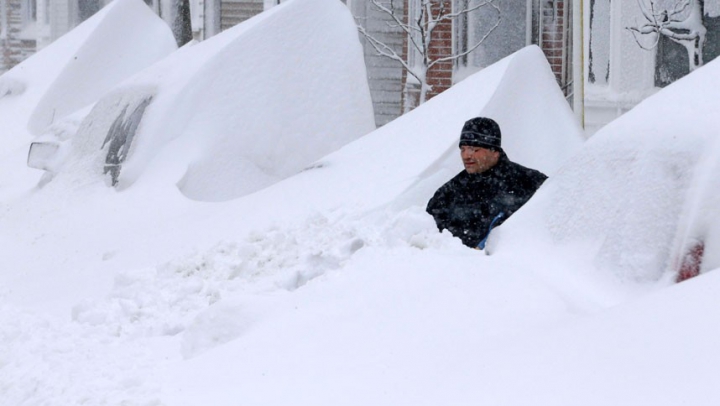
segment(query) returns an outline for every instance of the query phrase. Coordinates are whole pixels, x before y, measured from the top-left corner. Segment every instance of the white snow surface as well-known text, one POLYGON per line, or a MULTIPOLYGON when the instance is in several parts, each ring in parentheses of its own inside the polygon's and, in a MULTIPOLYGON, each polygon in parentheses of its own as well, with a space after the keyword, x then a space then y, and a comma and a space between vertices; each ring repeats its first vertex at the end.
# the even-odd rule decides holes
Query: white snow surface
POLYGON ((599 132, 557 174, 548 181, 518 217, 511 219, 495 237, 508 244, 509 253, 527 249, 546 252, 544 242, 584 245, 590 266, 623 279, 652 281, 672 277, 691 240, 705 241, 708 255, 703 262, 703 270, 708 271, 720 266, 715 253, 719 248, 715 241, 718 223, 718 184, 713 173, 717 173, 720 125, 713 105, 702 94, 702 89, 720 85, 719 63, 713 62, 706 68, 657 94, 599 132), (538 233, 526 232, 530 223, 537 227, 538 233))
POLYGON ((116 117, 127 105, 147 96, 153 96, 135 136, 128 156, 120 172, 118 188, 130 187, 155 159, 172 159, 172 167, 166 167, 165 181, 177 185, 183 194, 195 200, 222 201, 246 195, 299 172, 314 161, 375 129, 372 106, 361 47, 351 14, 344 5, 332 0, 303 0, 284 4, 234 27, 200 44, 188 46, 130 79, 102 99, 84 121, 73 143, 68 165, 60 172, 70 172, 74 182, 83 172, 87 182, 100 179, 107 149, 104 140, 116 117), (92 159, 88 167, 77 162, 92 159))
POLYGON ((28 169, 25 162, 29 145, 36 137, 46 134, 64 140, 76 131, 80 121, 87 111, 82 111, 118 83, 172 53, 177 47, 169 28, 140 0, 116 0, 49 46, 21 63, 0 77, 0 142, 4 146, 0 151, 0 175, 12 173, 12 177, 0 177, 0 196, 14 193, 26 186, 38 182, 38 172, 28 169))
MULTIPOLYGON (((371 405, 561 405, 716 405, 720 400, 714 372, 720 359, 714 339, 720 329, 713 313, 718 304, 718 246, 717 121, 712 113, 720 66, 712 62, 657 94, 585 142, 540 50, 531 46, 472 76, 408 114, 314 162, 306 170, 239 198, 218 202, 191 200, 178 189, 180 138, 159 141, 131 187, 115 188, 62 171, 51 183, 0 198, 0 405, 371 405), (480 115, 493 116, 503 127, 503 141, 510 158, 551 175, 533 200, 494 233, 488 254, 467 248, 446 232, 439 233, 424 207, 434 190, 461 169, 457 141, 464 120, 480 115), (703 275, 678 285, 671 284, 668 252, 685 235, 706 240, 703 275)), ((146 81, 157 96, 184 89, 187 75, 178 73, 178 82, 146 81)), ((323 0, 290 0, 285 9, 314 10, 323 0)), ((247 32, 284 12, 282 8, 246 25, 247 32)), ((196 115, 194 127, 213 129, 212 116, 196 115)), ((245 118, 259 120, 276 117, 265 110, 245 118)), ((202 43, 179 51, 170 59, 200 48, 202 43)), ((224 68, 208 64, 209 75, 224 68)), ((293 86, 285 96, 301 97, 293 86)), ((313 14, 296 13, 298 19, 311 19, 313 14)), ((300 47, 305 38, 294 38, 292 45, 300 47)))
POLYGON ((56 120, 96 101, 98 97, 124 79, 166 56, 176 49, 176 43, 168 27, 140 0, 116 0, 88 20, 89 25, 95 25, 82 44, 72 55, 38 103, 28 123, 29 128, 35 135, 40 133, 56 120))

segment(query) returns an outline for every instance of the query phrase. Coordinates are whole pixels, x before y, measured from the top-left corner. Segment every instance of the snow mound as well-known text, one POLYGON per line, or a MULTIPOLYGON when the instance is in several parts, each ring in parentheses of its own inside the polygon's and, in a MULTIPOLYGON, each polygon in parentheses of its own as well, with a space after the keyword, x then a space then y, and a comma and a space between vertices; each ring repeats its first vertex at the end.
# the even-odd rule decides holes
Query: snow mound
MULTIPOLYGON (((720 63, 713 62, 658 93, 600 131, 553 177, 547 182, 521 214, 500 228, 498 249, 507 252, 532 249, 547 244, 585 246, 583 256, 596 268, 603 269, 624 280, 656 281, 677 271, 672 266, 684 257, 688 239, 706 239, 705 244, 718 244, 714 236, 718 233, 717 184, 710 175, 717 166, 719 124, 715 117, 713 97, 702 90, 720 85, 720 63)), ((713 262, 703 263, 703 270, 718 267, 716 255, 713 262)), ((717 245, 705 245, 705 252, 718 251, 717 245)))
POLYGON ((232 199, 255 191, 296 173, 312 162, 374 129, 372 107, 361 48, 352 16, 343 4, 330 0, 296 0, 275 8, 199 44, 187 47, 117 88, 96 106, 86 119, 87 123, 74 140, 75 158, 95 160, 93 176, 99 175, 98 167, 110 165, 113 143, 121 145, 124 156, 114 157, 112 174, 112 183, 123 189, 134 183, 145 171, 153 160, 169 160, 176 169, 165 181, 176 183, 184 195, 197 200, 219 201, 232 199), (131 119, 137 106, 151 99, 143 112, 131 119), (117 127, 132 128, 116 132, 117 127))
POLYGON ((140 0, 117 0, 36 55, 6 73, 0 81, 7 83, 20 82, 31 88, 29 97, 35 99, 35 105, 27 126, 33 134, 40 134, 49 125, 67 115, 95 101, 104 93, 124 79, 168 55, 176 49, 175 41, 167 25, 140 0))
POLYGON ((14 195, 26 191, 37 184, 42 172, 26 167, 28 148, 34 136, 41 136, 34 141, 48 141, 58 144, 74 135, 79 123, 87 112, 86 108, 119 82, 173 52, 177 47, 169 28, 140 0, 116 0, 55 42, 0 76, 0 194, 14 195), (67 133, 72 127, 72 134, 67 133))
POLYGON ((483 360, 487 372, 475 380, 484 382, 486 388, 473 403, 480 404, 526 405, 530 404, 575 405, 581 404, 591 406, 648 404, 669 406, 681 403, 700 405, 715 404, 720 397, 720 391, 714 384, 714 374, 697 372, 713 370, 720 360, 714 338, 720 331, 720 327, 714 317, 720 278, 720 271, 649 294, 589 318, 553 329, 538 331, 531 335, 507 340, 502 347, 487 353, 483 360), (529 387, 528 391, 508 390, 506 385, 529 387))
POLYGON ((716 177, 720 169, 720 136, 705 149, 696 165, 693 177, 679 219, 679 226, 674 238, 671 254, 672 270, 680 272, 679 278, 693 276, 698 272, 706 272, 720 267, 720 215, 718 211, 720 204, 720 178, 716 177), (686 271, 690 274, 683 275, 686 271))
POLYGON ((566 160, 579 150, 584 140, 583 131, 557 83, 545 56, 538 46, 529 46, 525 52, 519 53, 489 102, 483 109, 480 115, 494 118, 501 128, 503 148, 512 160, 552 176, 566 160))
MULTIPOLYGON (((39 275, 62 258, 67 269, 81 269, 100 275, 96 269, 139 268, 183 256, 196 247, 208 248, 222 241, 237 241, 254 229, 264 229, 273 225, 289 227, 302 223, 313 213, 339 210, 360 215, 387 209, 393 213, 414 207, 423 209, 433 192, 461 169, 457 145, 460 130, 467 119, 478 115, 498 93, 497 89, 506 74, 512 73, 517 87, 539 82, 528 78, 548 66, 536 49, 529 48, 477 73, 412 112, 320 159, 300 173, 250 195, 220 203, 197 202, 185 198, 174 184, 187 170, 187 161, 181 159, 191 143, 169 142, 134 186, 118 193, 102 184, 105 157, 97 153, 117 117, 107 114, 97 115, 94 120, 85 120, 74 138, 64 166, 52 181, 9 205, 0 215, 0 229, 15 230, 18 224, 28 224, 4 242, 8 261, 17 264, 27 274, 34 274, 45 283, 16 288, 12 296, 20 301, 46 296, 53 279, 39 275), (79 136, 103 127, 97 138, 87 139, 79 136), (108 253, 118 253, 107 261, 108 253)), ((145 110, 145 118, 153 116, 152 109, 167 103, 176 82, 134 81, 133 88, 124 87, 96 104, 96 109, 127 108, 126 113, 134 111, 140 100, 149 95, 155 95, 145 110)), ((550 128, 537 127, 526 134, 506 134, 508 143, 515 136, 542 137, 567 136, 554 131, 560 120, 575 120, 571 115, 560 115, 550 128)), ((74 299, 73 289, 66 289, 51 296, 63 304, 74 299)), ((143 118, 137 127, 133 143, 137 148, 143 135, 149 135, 143 118)), ((417 225, 432 235, 439 235, 429 215, 427 220, 417 225)), ((179 50, 162 63, 197 49, 216 49, 196 46, 179 50)), ((548 103, 556 103, 554 111, 566 109, 565 100, 548 98, 548 103)), ((183 84, 187 77, 169 69, 166 74, 183 84)), ((529 109, 513 113, 519 121, 534 114, 529 109)), ((418 237, 417 245, 433 245, 434 241, 418 237)), ((64 272, 57 272, 55 278, 69 278, 64 272)), ((540 154, 551 152, 529 147, 540 154)), ((192 59, 198 68, 204 63, 192 59)), ((8 283, 13 283, 15 276, 8 276, 8 283)), ((529 85, 527 93, 536 90, 529 85)), ((213 124, 207 122, 209 133, 213 124)))
MULTIPOLYGON (((499 95, 498 88, 506 78, 534 92, 529 74, 548 67, 531 47, 471 77, 407 115, 313 163, 303 172, 242 198, 216 203, 186 200, 168 180, 188 169, 176 153, 194 143, 170 139, 134 185, 119 193, 98 182, 106 162, 95 155, 113 125, 135 127, 134 143, 137 148, 155 113, 186 88, 178 85, 199 78, 168 69, 166 83, 142 74, 96 104, 97 109, 118 111, 82 122, 65 165, 49 184, 7 204, 0 213, 1 237, 11 270, 0 274, 4 285, 14 289, 2 292, 3 343, 10 352, 3 352, 2 378, 14 385, 0 389, 13 404, 37 401, 149 404, 162 395, 157 382, 172 389, 179 381, 166 371, 211 377, 192 386, 205 394, 228 393, 234 386, 213 390, 228 363, 217 364, 214 357, 230 348, 250 348, 251 364, 242 361, 244 354, 225 357, 253 382, 256 358, 280 351, 270 369, 283 375, 279 382, 308 382, 285 362, 319 359, 333 371, 341 364, 360 365, 370 359, 369 377, 385 378, 376 372, 387 359, 400 372, 435 370, 413 362, 425 347, 412 337, 438 337, 442 348, 465 348, 486 331, 519 331, 565 314, 565 301, 517 269, 492 272, 491 259, 465 247, 448 233, 438 233, 433 219, 423 210, 430 193, 460 168, 456 142, 464 121, 479 114, 499 95), (88 173, 94 169, 94 185, 73 182, 71 174, 88 173), (135 126, 129 116, 151 95, 142 120, 135 126), (92 143, 81 137, 94 126, 106 128, 92 143), (56 316, 24 315, 19 305, 56 316), (220 365, 215 371, 195 367, 193 363, 220 365), (27 326, 39 339, 27 340, 22 332, 27 326), (330 352, 297 347, 318 344, 330 352), (526 301, 507 301, 507 291, 526 301), (451 173, 438 170, 453 164, 451 173), (367 328, 379 322, 383 329, 367 328), (472 330, 471 335, 453 333, 472 330)), ((183 54, 216 49, 201 44, 182 49, 164 61, 182 60, 183 54)), ((554 126, 533 131, 554 136, 554 126)), ((447 358, 443 352, 433 354, 431 363, 447 358)), ((332 374, 342 380, 359 378, 351 375, 332 374)), ((563 99, 557 99, 557 111, 567 107, 563 99)), ((259 27, 270 18, 264 17, 250 26, 259 27)), ((518 121, 532 111, 516 111, 518 121)), ((464 365, 465 353, 452 358, 464 365)), ((205 64, 194 60, 198 72, 205 64)), ((213 121, 204 121, 210 133, 213 121)))
MULTIPOLYGON (((519 51, 498 62, 493 69, 505 67, 500 76, 490 79, 491 72, 486 68, 431 100, 437 100, 438 106, 427 107, 438 112, 423 112, 431 120, 436 120, 440 114, 447 115, 451 109, 464 113, 453 117, 456 121, 452 130, 445 123, 445 131, 432 130, 428 123, 420 121, 420 125, 429 129, 428 136, 442 137, 445 145, 431 152, 444 152, 432 160, 432 164, 423 170, 416 184, 407 190, 404 196, 395 200, 394 205, 421 204, 427 201, 440 186, 462 170, 458 147, 459 133, 465 120, 478 116, 490 117, 495 120, 501 128, 503 149, 513 161, 552 176, 564 162, 579 150, 584 141, 584 133, 558 86, 547 60, 540 48, 533 45, 519 51), (478 101, 472 103, 464 102, 468 110, 461 109, 457 100, 473 100, 471 96, 463 93, 476 86, 473 91, 478 92, 478 101), (453 108, 443 103, 454 103, 453 108)), ((423 116, 409 116, 413 121, 423 120, 423 116)), ((424 130, 413 128, 413 132, 424 130)))
POLYGON ((241 241, 224 241, 205 251, 178 258, 157 267, 135 269, 121 272, 116 276, 112 292, 102 300, 86 300, 74 306, 72 312, 74 322, 94 326, 111 334, 137 338, 167 336, 183 333, 184 355, 191 356, 239 336, 253 317, 224 318, 211 309, 217 303, 230 298, 230 303, 218 311, 223 314, 237 307, 232 298, 252 294, 272 294, 280 292, 292 292, 327 273, 340 269, 362 248, 371 247, 379 248, 398 247, 425 249, 432 247, 462 247, 447 234, 440 235, 432 231, 433 222, 420 208, 412 208, 391 216, 385 215, 374 219, 368 227, 367 219, 336 216, 330 217, 317 213, 298 226, 281 228, 276 226, 252 232, 241 241))
POLYGON ((69 405, 86 403, 89 399, 100 404, 120 404, 132 399, 132 404, 157 404, 158 379, 144 374, 156 374, 160 372, 159 364, 151 359, 150 354, 168 356, 172 355, 167 348, 147 341, 117 339, 117 336, 95 326, 62 322, 27 312, 4 303, 0 310, 0 334, 3 344, 0 349, 0 391, 3 395, 0 405, 16 405, 35 402, 41 399, 46 402, 58 402, 69 405), (77 368, 81 362, 83 367, 77 368))
POLYGON ((315 207, 334 207, 338 205, 362 207, 392 206, 400 210, 413 205, 424 206, 437 188, 463 169, 458 148, 459 133, 466 120, 481 115, 486 115, 498 120, 503 132, 503 142, 510 158, 527 166, 540 168, 550 175, 581 147, 583 141, 582 132, 560 90, 540 49, 532 45, 471 76, 416 109, 315 163, 301 174, 280 184, 280 188, 267 192, 273 195, 267 201, 280 198, 279 194, 296 196, 294 204, 315 207), (336 185, 340 193, 329 190, 321 191, 311 185, 336 185), (313 194, 304 193, 309 187, 318 192, 313 194))

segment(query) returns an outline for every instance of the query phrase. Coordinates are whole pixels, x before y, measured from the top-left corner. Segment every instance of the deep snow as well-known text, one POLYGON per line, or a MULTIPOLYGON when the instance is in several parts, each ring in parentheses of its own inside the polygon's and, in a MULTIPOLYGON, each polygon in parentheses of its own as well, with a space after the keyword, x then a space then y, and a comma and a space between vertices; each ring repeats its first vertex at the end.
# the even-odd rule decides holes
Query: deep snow
POLYGON ((131 186, 159 154, 169 155, 174 171, 166 181, 175 184, 184 195, 196 200, 219 201, 235 198, 251 193, 296 173, 314 161, 374 129, 372 106, 360 45, 347 8, 338 2, 315 1, 284 4, 199 44, 187 46, 168 58, 140 73, 102 98, 85 119, 68 149, 67 165, 60 167, 57 181, 68 182, 64 177, 70 176, 73 182, 95 182, 101 177, 111 143, 105 140, 123 111, 127 117, 145 100, 148 104, 132 141, 120 140, 129 151, 118 169, 117 188, 123 189, 131 186))
MULTIPOLYGON (((0 247, 3 259, 0 281, 0 404, 127 404, 131 405, 440 404, 563 405, 716 404, 720 394, 713 383, 719 354, 714 343, 717 276, 717 183, 712 175, 717 164, 717 121, 712 110, 720 65, 712 63, 662 91, 585 142, 540 50, 531 46, 470 77, 414 111, 308 165, 306 169, 244 197, 215 203, 191 200, 178 189, 187 161, 176 162, 178 143, 158 144, 134 180, 123 188, 108 187, 95 171, 74 178, 65 171, 40 188, 28 177, 0 196, 0 247), (501 124, 509 157, 551 175, 534 199, 494 233, 488 254, 468 249, 447 233, 439 233, 423 208, 432 191, 461 169, 456 140, 465 119, 489 114, 501 124), (704 275, 679 285, 672 284, 673 256, 682 251, 684 235, 705 240, 704 275)), ((326 0, 293 0, 269 16, 294 13, 297 28, 326 0)), ((235 29, 260 32, 269 19, 266 14, 235 29)), ((221 49, 220 40, 183 49, 169 57, 178 58, 194 49, 221 49)), ((197 115, 195 128, 213 128, 213 117, 197 115)), ((330 26, 348 33, 353 21, 341 17, 330 26)), ((169 102, 155 123, 160 127, 175 108, 169 102)), ((14 182, 16 175, 1 168, 0 182, 14 182)), ((196 59, 198 68, 212 74, 215 65, 196 59)), ((167 94, 185 87, 165 81, 167 94)), ((273 119, 271 113, 249 117, 256 120, 273 119)), ((316 97, 346 98, 340 92, 316 97)))
POLYGON ((36 137, 66 140, 75 132, 88 107, 111 88, 130 76, 167 56, 177 48, 175 41, 167 25, 139 0, 117 0, 41 51, 0 76, 0 142, 4 146, 0 151, 0 198, 13 196, 25 190, 38 181, 39 173, 28 168, 26 162, 29 145, 36 137))

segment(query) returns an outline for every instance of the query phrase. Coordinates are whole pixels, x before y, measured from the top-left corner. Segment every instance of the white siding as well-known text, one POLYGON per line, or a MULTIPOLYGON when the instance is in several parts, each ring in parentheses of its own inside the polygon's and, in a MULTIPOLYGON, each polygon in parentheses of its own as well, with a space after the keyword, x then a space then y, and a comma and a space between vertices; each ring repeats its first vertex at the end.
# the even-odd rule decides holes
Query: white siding
POLYGON ((225 30, 262 12, 264 7, 264 3, 263 0, 221 0, 221 7, 220 22, 221 30, 225 30))
MULTIPOLYGON (((402 115, 403 67, 397 62, 385 57, 379 56, 360 34, 360 39, 364 46, 365 60, 368 73, 368 78, 375 111, 376 126, 381 126, 402 115)), ((377 11, 368 0, 357 0, 350 2, 350 7, 358 22, 364 26, 369 33, 394 49, 398 54, 402 55, 404 36, 401 30, 390 26, 391 19, 387 14, 377 11)), ((403 14, 403 0, 395 0, 395 5, 403 14)))

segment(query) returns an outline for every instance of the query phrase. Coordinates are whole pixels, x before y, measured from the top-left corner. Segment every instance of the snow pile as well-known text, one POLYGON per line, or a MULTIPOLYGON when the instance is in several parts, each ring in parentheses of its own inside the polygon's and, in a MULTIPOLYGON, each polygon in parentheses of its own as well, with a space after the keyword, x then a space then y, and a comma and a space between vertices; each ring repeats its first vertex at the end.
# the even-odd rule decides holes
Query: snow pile
MULTIPOLYGON (((720 85, 720 63, 713 62, 655 95, 600 131, 553 177, 546 184, 520 215, 507 223, 498 237, 498 249, 506 252, 547 250, 546 242, 563 245, 584 246, 586 260, 591 261, 590 265, 625 280, 654 281, 666 276, 672 277, 688 246, 687 239, 706 240, 705 244, 717 244, 715 237, 718 231, 717 184, 709 175, 717 166, 717 149, 720 127, 715 117, 713 96, 704 93, 703 89, 720 85)), ((702 269, 709 270, 720 265, 715 254, 707 256, 702 269)), ((718 250, 717 245, 705 245, 705 252, 712 253, 718 250)))
MULTIPOLYGON (((95 122, 86 121, 56 179, 16 199, 1 201, 0 236, 4 265, 0 278, 0 405, 41 404, 233 405, 238 403, 272 405, 639 404, 717 403, 720 394, 711 380, 719 359, 715 344, 718 274, 711 273, 666 289, 654 266, 670 263, 670 250, 687 236, 706 241, 705 271, 717 267, 717 124, 713 120, 710 90, 717 87, 717 64, 710 64, 666 89, 600 133, 577 152, 583 139, 540 51, 535 48, 524 49, 460 83, 414 111, 310 164, 304 171, 240 198, 213 203, 188 199, 175 185, 194 163, 213 156, 211 147, 226 145, 218 129, 227 113, 230 97, 209 80, 227 74, 223 59, 257 32, 283 39, 282 30, 299 26, 296 20, 270 34, 262 28, 286 14, 310 10, 336 15, 336 4, 302 0, 286 4, 208 43, 184 48, 116 89, 96 105, 95 122), (423 207, 434 190, 462 169, 456 141, 464 121, 482 114, 499 120, 509 157, 552 175, 533 200, 497 231, 491 256, 467 248, 446 232, 439 234, 423 207), (113 127, 133 129, 129 148, 116 137, 117 158, 127 153, 118 181, 127 188, 108 188, 99 180, 107 162, 95 153, 113 127), (204 144, 200 136, 206 132, 213 143, 204 144), (173 128, 172 114, 184 118, 173 128), (96 138, 87 135, 102 127, 96 138)), ((246 122, 274 122, 274 110, 237 109, 239 129, 246 122)), ((332 70, 323 81, 340 80, 348 71, 332 70)), ((233 171, 218 171, 218 182, 233 182, 233 171)), ((286 37, 292 47, 302 48, 306 37, 286 37)), ((289 99, 304 97, 305 89, 292 88, 289 99)))
POLYGON ((22 96, 36 103, 28 123, 29 129, 36 135, 45 130, 47 126, 67 115, 97 100, 100 96, 122 80, 166 56, 176 48, 172 34, 166 24, 160 19, 141 0, 119 0, 113 2, 95 15, 43 50, 6 73, 0 81, 24 84, 28 93, 22 96))
POLYGON ((472 378, 482 383, 482 390, 467 394, 463 400, 475 400, 464 404, 496 404, 521 406, 531 404, 572 406, 580 404, 591 406, 651 404, 665 406, 682 404, 713 405, 720 401, 720 389, 715 383, 715 371, 720 358, 715 338, 720 332, 720 326, 715 315, 718 303, 717 291, 720 287, 720 272, 715 272, 638 298, 590 317, 583 317, 574 322, 533 331, 531 335, 510 337, 485 353, 482 362, 484 372, 472 378))
POLYGON ((168 55, 177 48, 173 36, 166 24, 160 19, 140 0, 116 0, 49 46, 4 74, 0 78, 0 143, 0 193, 26 189, 36 183, 41 172, 25 167, 31 136, 49 133, 46 137, 62 141, 68 139, 75 133, 84 114, 83 108, 93 103, 107 91, 124 79, 168 55))
MULTIPOLYGON (((186 254, 189 250, 214 246, 219 241, 233 241, 255 229, 265 229, 275 224, 287 227, 304 221, 311 213, 339 211, 360 214, 387 209, 396 212, 415 206, 423 207, 436 188, 461 170, 457 144, 460 130, 467 119, 479 115, 494 98, 503 99, 496 89, 504 81, 514 81, 517 86, 528 86, 528 93, 536 92, 538 80, 531 78, 549 67, 537 48, 528 48, 474 75, 410 113, 319 160, 306 170, 279 183, 242 198, 220 204, 206 204, 187 200, 168 179, 178 179, 188 168, 175 152, 184 150, 180 142, 168 144, 135 185, 120 192, 107 188, 100 180, 102 161, 97 165, 95 174, 71 165, 81 165, 82 159, 66 159, 66 169, 46 186, 9 205, 0 218, 0 228, 17 232, 2 245, 7 248, 7 260, 15 264, 16 270, 4 276, 7 283, 15 284, 28 275, 36 275, 42 283, 21 285, 10 294, 14 299, 29 304, 53 300, 58 310, 79 295, 92 295, 93 290, 83 283, 49 294, 59 280, 81 281, 93 274, 94 278, 123 267, 138 268, 186 254), (42 270, 54 267, 60 261, 73 272, 68 275, 61 272, 45 275, 42 270)), ((524 144, 512 139, 518 137, 551 139, 556 136, 564 139, 568 149, 527 144, 539 155, 571 154, 572 146, 580 143, 580 134, 558 134, 554 131, 564 121, 574 120, 563 98, 554 92, 543 99, 557 115, 542 117, 530 131, 505 134, 506 143, 524 144)), ((532 109, 504 113, 519 121, 532 121, 536 113, 532 109)), ((87 143, 87 153, 80 150, 82 143, 76 143, 72 152, 96 160, 95 147, 87 143)), ((99 117, 92 123, 112 126, 112 117, 99 117)), ((234 180, 228 172, 219 181, 228 183, 234 180)), ((155 100, 146 108, 146 115, 150 116, 155 100)), ((512 149, 508 154, 521 154, 522 150, 512 149)), ((148 94, 138 85, 138 94, 148 94)), ((192 49, 187 47, 170 58, 192 49)), ((544 75, 554 85, 553 77, 544 75)), ((436 231, 432 224, 427 231, 436 231)), ((208 129, 215 123, 207 121, 208 129)))
MULTIPOLYGON (((0 275, 2 303, 0 330, 3 346, 0 382, 9 382, 0 398, 12 404, 31 402, 135 404, 177 403, 169 399, 182 395, 185 378, 191 379, 202 403, 220 404, 240 397, 261 398, 271 391, 281 398, 293 395, 299 387, 314 388, 306 395, 319 400, 325 392, 313 385, 337 384, 340 389, 358 381, 363 388, 399 383, 389 398, 439 378, 415 358, 427 350, 423 336, 436 344, 427 359, 430 364, 442 362, 446 371, 463 366, 469 342, 521 331, 567 317, 565 300, 522 271, 522 264, 505 263, 493 265, 492 258, 468 249, 447 233, 439 233, 423 207, 434 188, 460 170, 457 141, 463 122, 506 98, 499 89, 507 82, 526 87, 529 94, 545 87, 534 75, 549 67, 538 50, 530 47, 478 73, 409 114, 315 162, 303 172, 242 198, 216 203, 189 201, 169 180, 188 169, 177 153, 187 149, 189 135, 157 145, 159 152, 132 187, 118 190, 106 187, 98 178, 77 177, 80 160, 70 159, 54 180, 18 199, 5 202, 0 215, 0 236, 7 266, 0 275), (260 364, 271 373, 273 384, 295 389, 281 393, 270 389, 257 369, 260 364), (528 301, 507 302, 508 290, 528 301), (221 371, 233 371, 250 389, 221 371), (401 376, 413 376, 403 384, 395 381, 401 376), (29 329, 37 340, 27 340, 29 329)), ((507 132, 504 140, 511 146, 514 138, 539 137, 549 141, 548 149, 520 142, 508 153, 522 156, 522 145, 549 156, 568 155, 580 141, 579 133, 557 134, 553 130, 564 120, 574 120, 561 96, 553 92, 544 99, 553 115, 544 118, 531 109, 503 113, 519 121, 535 119, 533 131, 507 132), (570 147, 558 150, 550 140, 562 136, 570 147)), ((145 96, 154 96, 137 128, 134 144, 139 149, 151 123, 170 122, 154 117, 175 93, 181 95, 188 78, 201 78, 168 69, 165 83, 146 75, 153 67, 113 93, 130 115, 145 96)), ((196 50, 215 51, 216 47, 196 45, 181 50, 160 64, 196 50)), ((76 143, 71 153, 93 157, 90 144, 76 143)), ((98 115, 94 125, 111 127, 118 117, 98 115)), ((196 123, 212 134, 215 121, 206 117, 196 123)), ((249 24, 246 33, 272 19, 264 17, 249 24)), ((597 306, 582 298, 572 308, 597 306)), ((110 95, 95 108, 111 105, 110 95)), ((232 181, 230 173, 222 173, 222 181, 232 181)), ((205 65, 195 60, 199 72, 205 65)))
MULTIPOLYGON (((447 246, 462 249, 450 236, 432 232, 432 221, 420 210, 408 210, 392 217, 384 216, 371 224, 344 216, 330 218, 318 213, 298 226, 281 228, 277 226, 251 233, 241 241, 224 241, 206 251, 178 258, 154 268, 143 268, 121 272, 116 276, 111 293, 104 299, 87 300, 73 307, 73 319, 77 322, 94 326, 111 334, 137 338, 182 335, 182 354, 189 358, 238 337, 252 320, 263 319, 257 315, 250 316, 247 307, 243 312, 249 316, 225 319, 220 315, 236 306, 237 301, 253 304, 253 296, 275 295, 285 292, 293 292, 315 279, 343 268, 360 248, 377 247, 411 247, 416 249, 447 246)), ((264 301, 257 311, 264 311, 264 301)))
POLYGON ((66 171, 87 172, 96 177, 105 172, 115 171, 112 183, 124 188, 134 183, 155 159, 173 161, 166 182, 177 183, 182 193, 193 199, 215 201, 227 200, 253 192, 298 172, 312 162, 374 129, 372 107, 361 48, 352 16, 343 4, 330 0, 298 0, 275 8, 199 44, 187 47, 117 88, 97 104, 81 127, 73 144, 66 171), (122 156, 111 158, 115 145, 122 149, 122 156), (114 135, 114 128, 133 128, 114 135), (93 161, 87 165, 76 163, 81 161, 93 161), (144 111, 134 113, 142 104, 144 111))
POLYGON ((545 56, 537 46, 531 46, 514 57, 512 63, 492 98, 479 115, 495 118, 501 128, 503 148, 512 160, 540 171, 550 176, 554 175, 563 163, 581 148, 584 138, 583 131, 557 83, 545 56))
POLYGON ((716 137, 703 151, 701 156, 695 166, 696 168, 680 215, 678 229, 675 235, 671 253, 672 269, 682 271, 684 266, 688 265, 698 267, 698 271, 705 272, 720 267, 720 215, 718 211, 720 204, 720 179, 716 176, 720 167, 720 137, 716 137), (698 261, 700 264, 687 264, 687 261, 698 261))
POLYGON ((88 325, 63 322, 4 304, 0 309, 0 318, 3 322, 0 328, 0 338, 3 344, 0 348, 0 404, 5 406, 39 402, 50 404, 81 405, 90 402, 119 404, 129 400, 133 404, 158 404, 159 381, 155 377, 163 371, 154 357, 166 357, 171 355, 170 349, 151 341, 129 340, 88 325))
MULTIPOLYGON (((547 62, 539 48, 530 46, 477 73, 414 110, 338 151, 321 159, 301 174, 282 184, 282 188, 265 191, 267 200, 283 199, 280 194, 295 196, 294 205, 329 209, 339 206, 369 209, 388 205, 400 210, 413 205, 424 205, 436 189, 462 169, 458 146, 459 134, 464 122, 470 118, 485 114, 508 126, 507 132, 503 127, 503 143, 511 159, 528 166, 541 168, 550 175, 583 144, 582 133, 555 82, 547 62), (323 190, 310 195, 304 192, 316 184, 337 184, 341 193, 323 190), (517 106, 524 104, 543 107, 518 110, 517 106), (519 95, 516 102, 512 95, 519 95)), ((293 209, 284 207, 283 212, 293 209)))
POLYGON ((254 232, 241 241, 223 242, 204 252, 188 255, 157 266, 125 270, 117 273, 106 297, 82 300, 72 308, 72 323, 61 322, 10 306, 2 306, 0 330, 3 346, 0 355, 0 382, 13 383, 1 388, 3 406, 39 399, 51 400, 65 404, 80 404, 84 402, 150 404, 159 396, 160 378, 167 375, 166 369, 183 358, 193 358, 233 340, 291 310, 295 296, 287 295, 315 279, 327 277, 343 269, 361 249, 405 249, 418 250, 419 246, 445 246, 460 252, 467 251, 451 237, 435 233, 427 222, 433 223, 422 211, 411 210, 393 217, 375 218, 369 228, 367 221, 316 214, 297 227, 285 228, 274 227, 254 232))

